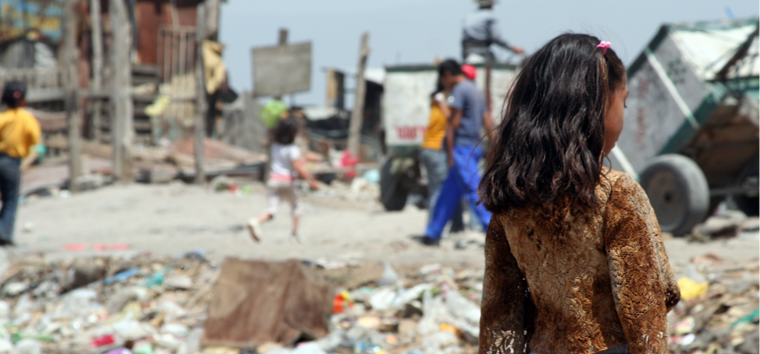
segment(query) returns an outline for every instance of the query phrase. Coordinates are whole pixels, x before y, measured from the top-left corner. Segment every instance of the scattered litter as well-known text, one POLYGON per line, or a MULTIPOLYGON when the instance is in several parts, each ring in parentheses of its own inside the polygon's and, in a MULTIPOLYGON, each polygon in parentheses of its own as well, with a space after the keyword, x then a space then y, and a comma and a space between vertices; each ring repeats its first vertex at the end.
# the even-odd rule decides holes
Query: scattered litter
MULTIPOLYGON (((484 269, 466 264, 455 268, 440 264, 431 264, 418 268, 380 263, 373 264, 322 259, 273 263, 227 259, 223 266, 207 259, 202 251, 169 257, 141 254, 129 256, 106 256, 70 261, 43 262, 31 255, 16 260, 4 274, 0 304, 0 353, 83 352, 121 354, 197 354, 204 353, 333 354, 337 353, 382 354, 473 353, 477 348, 484 269), (135 344, 130 350, 125 347, 127 340, 135 344), (352 279, 341 279, 335 274, 341 274, 352 279)), ((757 263, 737 264, 710 253, 692 259, 692 264, 682 269, 679 278, 683 299, 669 316, 670 350, 683 353, 751 353, 758 340, 758 267, 757 263)))
POLYGON ((757 353, 758 344, 756 334, 758 330, 758 317, 760 313, 758 309, 758 267, 756 261, 750 264, 734 264, 711 253, 693 257, 689 266, 685 267, 679 280, 681 291, 681 301, 669 315, 670 351, 677 353, 750 353, 738 347, 747 343, 745 348, 752 348, 757 353))
POLYGON ((709 284, 705 283, 700 283, 693 280, 687 277, 681 277, 678 281, 678 285, 681 291, 681 299, 688 301, 697 298, 706 292, 709 288, 709 284))

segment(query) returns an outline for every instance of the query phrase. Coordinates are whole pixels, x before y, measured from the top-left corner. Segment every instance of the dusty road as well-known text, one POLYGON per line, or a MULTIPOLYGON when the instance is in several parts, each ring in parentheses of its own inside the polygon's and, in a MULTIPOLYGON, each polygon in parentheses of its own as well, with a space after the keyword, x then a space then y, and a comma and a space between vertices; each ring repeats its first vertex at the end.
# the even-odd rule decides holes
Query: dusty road
MULTIPOLYGON (((128 244, 130 252, 148 251, 164 254, 175 254, 202 248, 214 259, 230 255, 247 258, 271 259, 302 258, 310 259, 325 258, 335 260, 389 260, 395 263, 470 262, 482 264, 483 249, 473 244, 463 249, 455 249, 453 239, 437 249, 420 246, 410 237, 422 234, 426 220, 426 211, 409 206, 402 212, 386 213, 375 202, 364 203, 358 208, 345 203, 333 203, 328 199, 311 197, 306 206, 301 229, 302 245, 289 242, 290 217, 286 207, 271 223, 264 225, 265 236, 260 244, 253 243, 244 227, 246 219, 258 214, 265 206, 262 189, 258 186, 250 196, 237 196, 229 192, 214 192, 183 184, 157 185, 112 186, 64 198, 54 197, 33 199, 20 208, 16 228, 17 252, 44 252, 53 257, 74 257, 93 253, 96 244, 128 244), (88 244, 84 251, 66 251, 66 245, 88 244)), ((666 247, 675 267, 685 263, 693 256, 713 252, 726 259, 742 262, 758 257, 758 241, 737 238, 705 244, 690 244, 682 239, 666 240, 666 247)), ((470 234, 469 239, 483 236, 470 234)))

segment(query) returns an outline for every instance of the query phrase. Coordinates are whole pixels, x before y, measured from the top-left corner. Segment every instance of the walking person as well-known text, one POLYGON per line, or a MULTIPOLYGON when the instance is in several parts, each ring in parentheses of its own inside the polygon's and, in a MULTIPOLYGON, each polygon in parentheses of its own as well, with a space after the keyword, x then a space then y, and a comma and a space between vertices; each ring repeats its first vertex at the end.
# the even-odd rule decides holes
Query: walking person
POLYGON ((445 145, 448 151, 449 172, 443 184, 437 201, 434 207, 433 216, 429 222, 422 240, 423 244, 434 246, 439 245, 442 232, 445 226, 452 217, 463 196, 482 224, 483 231, 490 221, 491 213, 478 203, 477 187, 480 181, 478 162, 483 156, 483 152, 478 146, 481 139, 481 129, 484 127, 491 141, 493 134, 493 121, 486 107, 484 95, 477 88, 473 82, 467 79, 460 66, 455 60, 449 59, 440 64, 438 70, 444 88, 451 91, 447 100, 450 110, 447 124, 445 145))
POLYGON ((253 239, 258 243, 262 235, 262 224, 274 218, 278 211, 280 202, 285 199, 291 206, 292 226, 291 239, 299 243, 298 228, 302 207, 297 182, 299 177, 307 181, 311 189, 316 191, 319 187, 316 180, 308 170, 306 164, 306 159, 302 155, 298 146, 294 143, 298 132, 298 122, 293 118, 285 118, 278 121, 273 130, 274 142, 271 146, 271 157, 269 178, 266 184, 267 196, 267 209, 257 218, 249 219, 248 228, 253 239))
MULTIPOLYGON (((441 186, 448 173, 449 168, 447 151, 443 148, 446 131, 447 121, 450 111, 446 99, 447 94, 439 77, 436 89, 431 96, 430 116, 428 126, 425 132, 421 146, 420 153, 420 161, 425 168, 428 180, 427 186, 428 192, 428 222, 432 219, 433 211, 440 192, 441 186)), ((463 211, 462 202, 452 216, 451 232, 459 232, 464 230, 463 211)))
POLYGON ((608 353, 660 354, 668 352, 668 313, 679 302, 680 292, 666 253, 656 216, 642 187, 630 175, 603 167, 604 160, 614 146, 622 130, 625 101, 628 94, 625 68, 609 43, 586 34, 563 34, 552 40, 528 59, 527 63, 518 75, 495 140, 490 149, 480 191, 484 204, 493 214, 486 236, 485 256, 486 268, 481 311, 479 353, 608 353))
POLYGON ((34 116, 23 108, 26 104, 26 85, 16 81, 12 81, 5 84, 2 93, 2 103, 6 106, 6 110, 0 114, 0 200, 2 200, 2 208, 0 212, 0 246, 14 245, 13 234, 20 191, 21 171, 26 169, 36 158, 36 151, 32 148, 40 143, 41 135, 40 125, 34 116))

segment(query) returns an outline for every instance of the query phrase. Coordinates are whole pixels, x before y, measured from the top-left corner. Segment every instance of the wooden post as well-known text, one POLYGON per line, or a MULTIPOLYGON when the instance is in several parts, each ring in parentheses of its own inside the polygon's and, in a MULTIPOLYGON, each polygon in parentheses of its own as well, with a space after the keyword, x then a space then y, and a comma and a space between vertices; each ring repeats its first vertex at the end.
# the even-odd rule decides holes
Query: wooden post
POLYGON ((492 109, 491 96, 491 75, 493 60, 489 58, 486 62, 485 73, 485 96, 486 106, 490 114, 492 109))
POLYGON ((341 110, 345 108, 344 99, 344 76, 345 76, 343 72, 331 68, 327 70, 327 93, 325 106, 336 108, 341 110))
POLYGON ((207 38, 214 40, 218 40, 219 28, 220 6, 220 0, 204 0, 207 4, 206 6, 207 16, 206 14, 207 21, 205 30, 207 38))
POLYGON ((196 91, 197 99, 194 131, 195 139, 194 149, 196 173, 195 180, 196 185, 205 183, 205 173, 203 165, 204 155, 205 122, 204 118, 207 112, 206 91, 204 76, 203 49, 203 43, 206 37, 205 31, 206 17, 206 2, 200 2, 197 7, 196 42, 196 65, 195 69, 196 79, 196 91))
POLYGON ((356 77, 355 99, 350 120, 350 126, 348 142, 348 149, 352 157, 359 158, 361 128, 363 120, 363 114, 365 95, 366 89, 364 75, 367 60, 370 50, 368 43, 369 35, 366 31, 362 36, 361 41, 361 45, 359 55, 359 59, 356 77))
MULTIPOLYGON (((286 28, 280 28, 279 30, 278 41, 278 45, 280 46, 284 46, 287 44, 288 38, 288 29, 286 28)), ((274 97, 276 99, 281 101, 282 99, 282 95, 279 95, 274 97)))
MULTIPOLYGON (((266 139, 266 144, 264 144, 264 149, 266 150, 267 158, 267 162, 264 169, 263 174, 263 180, 267 180, 270 172, 270 164, 272 160, 271 151, 271 147, 273 143, 273 129, 267 128, 266 139)), ((287 28, 280 28, 278 34, 278 45, 283 46, 287 44, 288 36, 288 32, 287 28)), ((282 95, 274 96, 274 99, 278 100, 282 100, 282 95)), ((301 152, 306 154, 306 149, 301 152)))
MULTIPOLYGON (((92 37, 92 75, 91 88, 93 92, 99 92, 102 88, 103 47, 102 33, 101 16, 100 0, 90 0, 90 14, 92 37)), ((93 111, 92 126, 93 136, 94 140, 99 142, 101 139, 101 133, 102 123, 101 119, 102 107, 102 101, 94 98, 92 106, 93 111)))
POLYGON ((113 37, 111 49, 112 67, 113 76, 111 101, 113 105, 113 111, 111 133, 111 140, 113 145, 114 175, 117 180, 126 183, 132 182, 133 176, 131 165, 131 147, 134 134, 133 127, 133 103, 131 94, 132 86, 131 57, 130 59, 132 36, 128 16, 125 5, 125 0, 110 0, 109 7, 109 14, 113 37))
POLYGON ((78 33, 78 17, 76 6, 78 2, 72 1, 67 1, 65 6, 66 26, 66 34, 64 47, 65 55, 66 81, 65 85, 66 89, 66 111, 68 126, 69 166, 70 190, 75 193, 78 189, 73 180, 82 175, 81 156, 81 122, 78 93, 79 86, 77 37, 78 33))
POLYGON ((286 28, 281 28, 279 29, 278 44, 281 45, 286 45, 288 41, 288 29, 286 28))

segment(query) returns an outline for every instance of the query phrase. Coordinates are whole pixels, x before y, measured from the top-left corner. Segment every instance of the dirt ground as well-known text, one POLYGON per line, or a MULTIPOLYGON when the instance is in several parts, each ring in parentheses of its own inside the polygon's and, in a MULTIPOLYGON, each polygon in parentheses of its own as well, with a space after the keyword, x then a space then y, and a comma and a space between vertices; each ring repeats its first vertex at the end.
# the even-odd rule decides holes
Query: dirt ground
MULTIPOLYGON (((353 206, 349 203, 338 203, 325 192, 307 198, 301 229, 302 245, 289 241, 290 220, 288 207, 283 208, 273 221, 264 225, 264 234, 261 243, 253 243, 244 226, 247 219, 255 216, 266 206, 262 188, 254 188, 253 194, 240 196, 227 191, 215 192, 196 186, 173 183, 166 185, 143 185, 139 184, 111 186, 63 198, 57 197, 31 198, 19 209, 16 227, 17 253, 43 252, 52 257, 75 257, 105 251, 96 251, 97 245, 127 244, 128 251, 106 251, 130 253, 146 251, 162 254, 179 254, 196 249, 205 250, 209 257, 219 259, 228 256, 275 260, 291 258, 365 261, 387 260, 393 263, 421 264, 437 262, 483 264, 483 249, 474 242, 463 249, 455 249, 455 240, 483 238, 481 234, 457 235, 446 241, 441 248, 429 248, 417 244, 411 237, 422 234, 428 213, 411 206, 400 212, 384 212, 378 203, 370 201, 353 206), (84 250, 67 250, 67 246, 84 244, 84 250)), ((759 253, 757 237, 746 236, 703 244, 687 243, 683 238, 667 239, 666 246, 672 263, 677 267, 688 262, 691 257, 712 252, 728 260, 744 262, 757 258, 759 253)))

